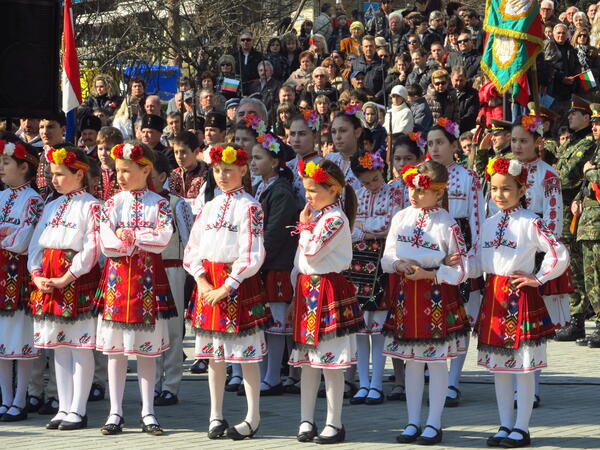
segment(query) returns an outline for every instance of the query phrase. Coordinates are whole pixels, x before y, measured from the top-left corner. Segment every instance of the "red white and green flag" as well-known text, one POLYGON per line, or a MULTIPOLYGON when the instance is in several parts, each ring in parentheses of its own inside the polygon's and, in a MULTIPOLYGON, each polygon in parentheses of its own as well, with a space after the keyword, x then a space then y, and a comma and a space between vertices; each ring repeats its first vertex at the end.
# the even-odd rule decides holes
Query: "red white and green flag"
POLYGON ((513 101, 524 107, 527 107, 529 100, 530 93, 529 88, 528 78, 526 73, 523 73, 519 79, 514 83, 513 88, 513 101))
POLYGON ((596 87, 597 85, 596 81, 591 70, 588 70, 584 72, 577 75, 581 84, 582 88, 586 91, 588 91, 596 87))
POLYGON ((228 78, 224 78, 222 85, 222 91, 226 91, 235 93, 238 89, 240 84, 240 81, 235 79, 228 78))

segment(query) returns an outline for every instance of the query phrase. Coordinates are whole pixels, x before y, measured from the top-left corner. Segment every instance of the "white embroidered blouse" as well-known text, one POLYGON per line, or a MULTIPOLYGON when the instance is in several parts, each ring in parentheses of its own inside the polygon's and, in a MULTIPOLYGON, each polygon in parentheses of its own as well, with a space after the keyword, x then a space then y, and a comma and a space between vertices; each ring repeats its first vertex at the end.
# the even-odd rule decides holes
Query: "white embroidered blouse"
POLYGON ((402 207, 402 193, 389 184, 384 184, 378 192, 374 193, 363 187, 357 192, 357 199, 358 205, 356 218, 352 232, 352 242, 364 241, 366 232, 373 235, 379 239, 384 239, 387 235, 393 217, 402 207))
POLYGON ((485 207, 482 188, 478 177, 474 171, 466 168, 456 163, 453 163, 447 167, 449 174, 447 189, 448 195, 448 206, 450 215, 455 219, 464 218, 468 219, 472 240, 472 244, 476 243, 480 230, 481 221, 485 218, 485 207))
POLYGON ((42 198, 28 183, 15 188, 8 188, 0 192, 0 248, 18 254, 27 254, 29 244, 36 225, 41 215, 44 203, 42 198))

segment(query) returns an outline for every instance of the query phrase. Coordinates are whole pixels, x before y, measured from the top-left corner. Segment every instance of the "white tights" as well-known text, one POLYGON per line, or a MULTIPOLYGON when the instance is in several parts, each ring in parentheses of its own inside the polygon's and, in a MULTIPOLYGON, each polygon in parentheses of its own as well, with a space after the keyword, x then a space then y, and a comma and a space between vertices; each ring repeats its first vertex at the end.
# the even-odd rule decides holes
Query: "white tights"
MULTIPOLYGON (((341 417, 344 391, 344 371, 339 369, 323 369, 323 373, 325 380, 327 403, 327 412, 326 425, 330 425, 338 428, 342 427, 341 417)), ((304 366, 301 375, 301 422, 307 421, 313 424, 315 423, 314 415, 317 395, 320 383, 321 369, 304 366)), ((332 436, 336 435, 337 431, 329 426, 326 426, 321 433, 324 436, 332 436)), ((302 423, 299 432, 310 431, 310 425, 302 423)))
POLYGON ((54 351, 54 362, 59 402, 59 413, 55 416, 53 420, 66 420, 70 422, 81 422, 81 416, 85 416, 88 397, 93 379, 94 371, 94 361, 93 350, 89 349, 57 347, 54 351))
POLYGON ((286 344, 286 336, 267 332, 265 334, 268 350, 267 358, 261 362, 261 368, 264 368, 261 374, 263 381, 269 384, 264 386, 264 389, 281 384, 281 363, 286 344))
MULTIPOLYGON (((359 386, 369 389, 375 389, 382 390, 383 375, 386 357, 383 353, 384 342, 385 340, 384 336, 380 334, 364 335, 356 335, 357 346, 358 362, 359 386), (371 359, 373 368, 371 377, 369 380, 369 359, 371 359)), ((381 395, 375 391, 367 393, 363 389, 361 397, 368 396, 373 398, 377 398, 381 395)))
MULTIPOLYGON (((517 428, 527 432, 529 428, 529 423, 533 407, 535 387, 535 378, 534 373, 521 373, 516 375, 517 391, 517 414, 516 421, 514 420, 513 389, 512 375, 509 373, 494 373, 495 389, 500 421, 500 425, 510 429, 517 428)), ((510 433, 509 438, 520 439, 523 437, 520 433, 510 433)), ((497 436, 502 437, 506 437, 506 433, 500 431, 497 436)))
MULTIPOLYGON (((2 404, 9 406, 14 405, 21 408, 25 407, 27 389, 31 376, 33 365, 33 359, 25 359, 16 361, 17 376, 16 393, 13 388, 13 360, 5 359, 0 359, 0 387, 2 394, 2 404)), ((14 415, 20 414, 18 410, 14 408, 9 408, 9 414, 14 415)), ((7 412, 5 408, 1 408, 2 412, 7 412)))

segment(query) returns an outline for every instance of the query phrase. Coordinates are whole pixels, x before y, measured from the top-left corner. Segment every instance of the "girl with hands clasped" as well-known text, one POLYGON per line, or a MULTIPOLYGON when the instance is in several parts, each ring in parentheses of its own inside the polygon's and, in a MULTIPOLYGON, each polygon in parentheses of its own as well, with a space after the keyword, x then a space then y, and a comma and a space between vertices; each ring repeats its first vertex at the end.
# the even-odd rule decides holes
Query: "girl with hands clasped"
POLYGON ((36 289, 31 296, 31 308, 34 319, 34 345, 39 348, 54 349, 54 357, 59 406, 59 411, 47 425, 47 429, 69 430, 87 427, 86 406, 94 374, 94 359, 93 350, 96 344, 96 319, 92 312, 93 301, 100 274, 97 264, 100 250, 98 220, 100 204, 93 196, 86 192, 87 178, 89 168, 88 159, 82 150, 73 147, 57 148, 49 148, 45 153, 46 160, 50 163, 53 187, 61 196, 46 206, 29 245, 28 267, 36 289))
POLYGON ((490 160, 486 169, 486 177, 490 184, 491 197, 499 211, 483 223, 479 243, 469 255, 469 276, 475 277, 487 273, 485 294, 475 329, 478 335, 478 364, 494 373, 495 387, 501 426, 497 433, 487 440, 488 446, 517 447, 530 445, 530 437, 528 429, 534 401, 534 372, 546 367, 546 340, 554 334, 554 327, 538 289, 542 284, 561 275, 569 265, 569 255, 564 245, 560 243, 537 215, 521 207, 521 202, 525 194, 528 177, 527 170, 519 161, 500 158, 490 160), (517 375, 517 416, 514 420, 512 373, 517 375), (544 254, 539 271, 534 274, 536 251, 544 254))
POLYGON ((242 188, 242 181, 248 170, 248 153, 235 144, 228 145, 222 144, 210 149, 210 162, 215 180, 222 193, 204 205, 196 218, 184 255, 184 268, 196 279, 196 293, 190 304, 189 318, 196 332, 195 358, 209 359, 208 373, 211 404, 208 437, 213 440, 224 436, 236 440, 254 437, 260 423, 260 372, 258 363, 263 359, 267 351, 263 329, 270 325, 271 314, 265 303, 263 287, 258 273, 265 258, 265 249, 263 243, 263 211, 259 203, 242 188), (223 416, 223 399, 226 377, 226 363, 241 363, 248 409, 245 421, 231 428, 223 416))
POLYGON ((406 397, 409 423, 397 438, 398 443, 410 443, 415 441, 419 444, 432 445, 440 442, 442 438, 441 421, 448 379, 447 360, 466 352, 468 325, 465 313, 459 298, 458 284, 466 278, 466 246, 457 223, 439 203, 444 199, 449 172, 443 165, 432 161, 427 161, 417 167, 405 166, 402 176, 409 189, 410 206, 396 214, 392 220, 381 263, 385 272, 398 274, 396 285, 392 286, 390 312, 383 329, 387 337, 384 354, 406 361, 406 397), (429 411, 425 428, 421 428, 421 408, 424 385, 424 370, 425 362, 429 369, 429 411), (451 266, 446 264, 452 254, 458 263, 451 266))
POLYGON ((43 200, 30 184, 35 175, 38 164, 37 149, 19 141, 16 136, 7 134, 0 141, 0 179, 7 188, 0 192, 0 288, 0 386, 2 394, 2 405, 0 405, 0 421, 7 422, 19 421, 27 418, 26 395, 34 360, 38 355, 33 346, 33 323, 28 306, 29 302, 29 279, 27 271, 27 250, 35 227, 43 208, 43 200), (16 361, 16 393, 13 388, 13 361, 16 361))
POLYGON ((106 260, 95 300, 95 306, 101 315, 98 321, 96 349, 108 355, 108 376, 111 408, 109 416, 101 431, 104 435, 113 435, 122 432, 124 422, 122 405, 127 369, 128 355, 135 355, 142 403, 141 420, 142 431, 152 435, 159 435, 163 432, 154 414, 154 391, 156 372, 156 358, 169 348, 168 319, 177 315, 177 309, 170 292, 168 280, 160 253, 167 248, 173 233, 171 212, 168 200, 148 188, 154 163, 154 153, 146 146, 136 142, 116 145, 111 151, 111 156, 115 161, 117 180, 122 191, 107 200, 100 214, 100 245, 106 260))

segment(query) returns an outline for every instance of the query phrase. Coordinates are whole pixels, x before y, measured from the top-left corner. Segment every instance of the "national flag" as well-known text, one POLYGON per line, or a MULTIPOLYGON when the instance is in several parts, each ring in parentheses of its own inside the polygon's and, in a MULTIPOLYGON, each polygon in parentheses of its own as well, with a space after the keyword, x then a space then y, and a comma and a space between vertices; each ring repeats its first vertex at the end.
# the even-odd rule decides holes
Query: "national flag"
POLYGON ((543 33, 538 0, 486 0, 486 13, 483 28, 487 32, 532 42, 543 46, 543 33))
POLYGON ((527 107, 529 100, 530 93, 529 88, 528 78, 526 73, 523 73, 513 86, 513 101, 524 107, 527 107))
POLYGON ((81 89, 79 73, 79 65, 74 34, 74 23, 72 13, 72 0, 64 0, 64 8, 63 47, 62 88, 62 108, 67 116, 67 122, 66 139, 70 140, 74 138, 76 126, 76 110, 81 105, 82 101, 81 89))
POLYGON ((235 79, 228 78, 224 78, 223 80, 222 87, 221 86, 222 91, 226 91, 235 93, 238 89, 240 84, 240 81, 235 79))
POLYGON ((309 45, 314 45, 314 34, 312 28, 309 36, 309 45))
POLYGON ((588 70, 584 72, 577 75, 580 81, 582 87, 585 91, 589 91, 591 89, 595 88, 597 85, 596 81, 591 70, 588 70))

